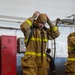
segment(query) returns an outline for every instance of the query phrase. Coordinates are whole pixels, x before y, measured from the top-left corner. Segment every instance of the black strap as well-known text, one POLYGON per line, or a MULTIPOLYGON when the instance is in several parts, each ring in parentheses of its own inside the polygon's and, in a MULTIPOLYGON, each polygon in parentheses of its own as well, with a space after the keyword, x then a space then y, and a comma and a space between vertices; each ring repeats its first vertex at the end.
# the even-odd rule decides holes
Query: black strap
POLYGON ((33 23, 30 29, 31 31, 29 36, 28 39, 26 46, 27 47, 29 43, 30 39, 31 38, 34 31, 34 29, 39 28, 33 23))
POLYGON ((43 63, 43 30, 41 30, 41 63, 43 63))
POLYGON ((28 46, 30 39, 32 36, 34 29, 35 28, 31 28, 31 31, 27 42, 26 47, 28 46))

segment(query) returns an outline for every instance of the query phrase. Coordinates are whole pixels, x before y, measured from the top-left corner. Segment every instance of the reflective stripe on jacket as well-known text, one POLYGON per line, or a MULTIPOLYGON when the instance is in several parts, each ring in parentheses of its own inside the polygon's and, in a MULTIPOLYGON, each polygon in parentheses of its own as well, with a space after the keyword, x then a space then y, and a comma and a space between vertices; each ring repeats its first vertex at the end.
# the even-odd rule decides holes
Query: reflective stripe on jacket
MULTIPOLYGON (((25 55, 32 55, 37 56, 41 56, 41 53, 31 52, 25 52, 25 55)), ((45 52, 44 54, 43 52, 43 56, 46 56, 45 52)))
POLYGON ((68 61, 75 61, 75 58, 68 58, 68 61))

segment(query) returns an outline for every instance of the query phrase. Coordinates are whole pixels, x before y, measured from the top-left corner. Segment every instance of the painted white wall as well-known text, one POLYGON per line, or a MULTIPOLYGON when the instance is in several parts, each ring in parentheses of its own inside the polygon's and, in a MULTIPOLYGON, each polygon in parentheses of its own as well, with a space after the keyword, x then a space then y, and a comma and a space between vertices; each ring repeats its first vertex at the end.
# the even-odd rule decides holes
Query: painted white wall
MULTIPOLYGON (((36 11, 40 11, 42 13, 46 13, 49 17, 50 19, 54 21, 56 18, 61 18, 59 19, 65 18, 70 15, 75 14, 75 0, 42 0, 44 1, 40 0, 35 1, 37 0, 0 0, 0 26, 7 27, 9 27, 20 28, 20 24, 22 23, 3 22, 1 20, 17 21, 19 21, 23 22, 24 20, 21 21, 21 20, 3 18, 1 17, 2 15, 9 16, 20 17, 27 18, 31 16, 32 16, 32 14, 36 11)), ((71 30, 69 27, 59 27, 60 32, 60 36, 56 39, 56 44, 57 42, 56 47, 56 57, 67 57, 67 37, 71 30)), ((16 38, 20 37, 24 37, 23 33, 19 30, 15 31, 17 30, 2 29, 0 27, 0 35, 13 35, 18 37, 16 38)), ((51 47, 51 41, 49 44, 49 47, 51 47)))
POLYGON ((51 20, 54 20, 59 17, 60 18, 65 18, 65 17, 75 13, 75 0, 42 0, 44 1, 40 0, 0 0, 0 15, 6 15, 10 16, 25 17, 26 18, 32 16, 33 13, 37 10, 41 12, 41 13, 45 13, 49 16, 51 20))
POLYGON ((6 27, 10 28, 8 27, 13 28, 19 28, 20 29, 20 27, 21 23, 17 23, 5 22, 0 22, 0 30, 0 35, 10 35, 17 36, 17 38, 20 37, 24 37, 24 36, 21 30, 7 29, 5 29, 1 28, 2 27, 6 27))

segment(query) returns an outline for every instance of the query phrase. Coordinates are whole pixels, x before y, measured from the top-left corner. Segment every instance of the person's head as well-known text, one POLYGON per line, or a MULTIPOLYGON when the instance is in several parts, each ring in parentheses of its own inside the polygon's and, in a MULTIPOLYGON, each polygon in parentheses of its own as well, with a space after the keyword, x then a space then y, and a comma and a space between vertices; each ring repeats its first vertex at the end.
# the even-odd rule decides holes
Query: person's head
POLYGON ((47 24, 47 16, 44 14, 40 14, 37 19, 37 24, 39 28, 43 28, 45 25, 46 22, 47 24))

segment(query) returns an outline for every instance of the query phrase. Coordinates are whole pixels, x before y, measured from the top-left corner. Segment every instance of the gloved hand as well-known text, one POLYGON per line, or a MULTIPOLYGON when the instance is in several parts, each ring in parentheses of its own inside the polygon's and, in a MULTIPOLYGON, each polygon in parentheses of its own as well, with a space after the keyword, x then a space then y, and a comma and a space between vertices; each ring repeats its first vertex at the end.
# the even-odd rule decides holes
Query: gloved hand
POLYGON ((60 18, 57 18, 56 21, 61 21, 60 18))
POLYGON ((45 14, 47 18, 47 22, 49 25, 50 27, 52 24, 48 16, 45 14))
POLYGON ((39 11, 35 11, 33 15, 32 16, 31 21, 32 19, 32 22, 37 18, 40 13, 39 11))
POLYGON ((46 53, 51 53, 51 49, 49 48, 47 48, 46 53))
POLYGON ((35 13, 33 13, 37 16, 41 13, 39 11, 35 11, 35 13))

